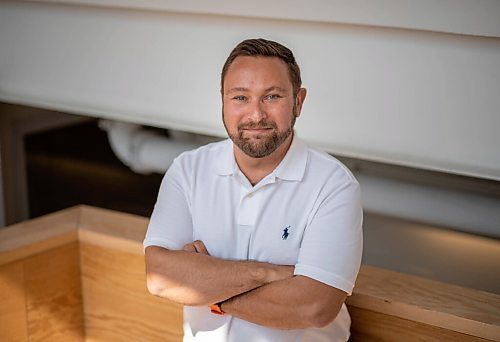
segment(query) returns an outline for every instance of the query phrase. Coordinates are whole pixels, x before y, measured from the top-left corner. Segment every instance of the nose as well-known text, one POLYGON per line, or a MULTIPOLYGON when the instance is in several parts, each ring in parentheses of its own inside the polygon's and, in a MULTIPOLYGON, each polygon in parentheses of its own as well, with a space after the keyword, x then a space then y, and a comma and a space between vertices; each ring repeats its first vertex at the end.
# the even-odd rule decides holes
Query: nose
POLYGON ((251 101, 249 105, 248 112, 248 116, 251 121, 257 122, 266 117, 267 116, 264 104, 260 101, 251 101))

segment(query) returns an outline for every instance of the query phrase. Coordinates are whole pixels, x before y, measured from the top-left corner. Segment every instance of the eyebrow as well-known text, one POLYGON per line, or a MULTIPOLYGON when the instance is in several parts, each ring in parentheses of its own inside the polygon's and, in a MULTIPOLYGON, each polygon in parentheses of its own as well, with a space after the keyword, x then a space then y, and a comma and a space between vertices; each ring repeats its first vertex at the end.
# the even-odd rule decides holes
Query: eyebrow
POLYGON ((276 86, 272 86, 272 87, 266 89, 265 92, 277 91, 282 92, 286 92, 286 89, 276 86))
MULTIPOLYGON (((230 94, 236 92, 246 92, 251 91, 247 88, 243 87, 235 87, 230 89, 224 94, 230 94)), ((273 86, 268 88, 263 92, 269 92, 273 91, 286 92, 286 89, 277 86, 273 86)))
POLYGON ((250 90, 248 88, 240 87, 235 87, 230 89, 226 92, 224 93, 229 94, 236 92, 245 92, 250 90))

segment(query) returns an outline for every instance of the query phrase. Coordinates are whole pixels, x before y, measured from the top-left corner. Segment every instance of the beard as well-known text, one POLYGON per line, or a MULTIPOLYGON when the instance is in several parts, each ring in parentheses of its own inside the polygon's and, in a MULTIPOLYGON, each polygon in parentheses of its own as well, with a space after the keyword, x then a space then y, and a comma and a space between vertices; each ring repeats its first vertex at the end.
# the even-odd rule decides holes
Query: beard
POLYGON ((296 108, 294 105, 289 127, 283 131, 278 130, 276 123, 270 120, 262 119, 256 122, 248 122, 239 124, 236 132, 230 132, 224 120, 224 109, 223 112, 223 122, 229 137, 238 148, 247 155, 254 158, 262 158, 271 154, 281 146, 293 132, 293 128, 296 120, 296 108), (245 129, 264 129, 267 131, 256 134, 252 134, 252 136, 245 136, 245 129))

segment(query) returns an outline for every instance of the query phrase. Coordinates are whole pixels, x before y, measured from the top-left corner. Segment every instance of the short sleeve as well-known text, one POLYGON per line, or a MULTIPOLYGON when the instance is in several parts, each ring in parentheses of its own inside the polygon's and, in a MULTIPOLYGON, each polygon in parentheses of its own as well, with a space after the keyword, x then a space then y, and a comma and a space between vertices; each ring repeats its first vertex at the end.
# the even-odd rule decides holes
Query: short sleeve
POLYGON ((363 241, 362 226, 362 208, 359 184, 354 180, 346 183, 324 195, 310 223, 305 231, 299 254, 298 261, 295 268, 295 275, 303 275, 339 289, 351 295, 361 262, 363 241))
POLYGON ((144 248, 151 246, 158 246, 174 250, 178 250, 182 248, 184 244, 192 242, 193 231, 191 214, 187 197, 187 181, 178 158, 172 164, 162 180, 158 196, 148 227, 144 242, 144 248))

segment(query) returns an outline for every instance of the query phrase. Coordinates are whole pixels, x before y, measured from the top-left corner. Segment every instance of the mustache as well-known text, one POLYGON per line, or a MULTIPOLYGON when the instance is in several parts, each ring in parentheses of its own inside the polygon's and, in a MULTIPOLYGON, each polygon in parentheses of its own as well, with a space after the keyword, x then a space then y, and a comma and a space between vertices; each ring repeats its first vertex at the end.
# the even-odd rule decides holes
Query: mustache
POLYGON ((249 129, 270 129, 268 128, 276 129, 277 127, 276 123, 272 121, 262 120, 256 122, 255 121, 251 122, 242 123, 238 125, 238 130, 249 129))

